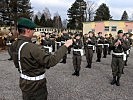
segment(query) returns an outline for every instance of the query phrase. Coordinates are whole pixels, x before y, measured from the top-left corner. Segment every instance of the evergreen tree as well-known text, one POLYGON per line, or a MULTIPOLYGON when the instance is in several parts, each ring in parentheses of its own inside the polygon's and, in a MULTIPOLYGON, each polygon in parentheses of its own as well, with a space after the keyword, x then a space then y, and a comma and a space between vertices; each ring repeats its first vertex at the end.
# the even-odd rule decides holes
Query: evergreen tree
POLYGON ((122 15, 121 20, 128 20, 128 15, 126 11, 124 11, 122 15))
POLYGON ((86 6, 86 2, 83 0, 77 0, 72 4, 71 8, 68 9, 68 15, 67 13, 69 20, 68 18, 68 22, 67 27, 71 29, 82 29, 82 22, 85 21, 85 18, 84 14, 85 16, 86 6))
POLYGON ((11 22, 12 20, 14 23, 16 27, 17 21, 20 17, 22 17, 31 18, 32 14, 31 8, 32 10, 30 0, 0 0, 0 8, 1 6, 0 13, 0 19, 5 26, 5 24, 9 25, 11 22))
POLYGON ((108 20, 109 20, 113 17, 111 17, 109 9, 106 5, 107 4, 102 3, 96 11, 96 14, 94 18, 95 21, 108 20))
POLYGON ((46 15, 42 14, 40 20, 40 26, 44 26, 43 27, 45 26, 46 19, 45 21, 45 16, 46 15))
POLYGON ((45 22, 45 27, 53 27, 53 21, 50 17, 50 19, 46 19, 48 20, 45 22))
POLYGON ((34 22, 35 23, 38 25, 40 25, 40 22, 37 15, 35 15, 34 22))
POLYGON ((53 27, 57 28, 59 28, 57 29, 62 28, 62 23, 60 15, 57 13, 59 12, 55 13, 55 15, 53 19, 53 27))

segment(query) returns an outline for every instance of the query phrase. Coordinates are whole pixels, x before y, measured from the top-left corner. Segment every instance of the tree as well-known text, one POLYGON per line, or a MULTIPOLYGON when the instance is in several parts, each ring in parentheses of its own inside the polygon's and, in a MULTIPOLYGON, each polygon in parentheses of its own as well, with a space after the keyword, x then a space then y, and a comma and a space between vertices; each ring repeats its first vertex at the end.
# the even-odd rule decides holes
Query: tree
POLYGON ((53 27, 53 21, 50 17, 50 19, 46 19, 48 20, 45 22, 45 27, 53 27))
POLYGON ((64 19, 62 22, 62 26, 65 30, 67 27, 67 19, 64 19))
POLYGON ((45 16, 45 18, 46 20, 51 18, 51 14, 48 8, 45 8, 43 11, 43 12, 45 16))
POLYGON ((95 21, 108 20, 109 20, 113 17, 111 17, 109 9, 106 5, 107 4, 102 3, 96 11, 96 14, 94 18, 95 21))
POLYGON ((84 14, 85 16, 86 6, 86 2, 83 0, 77 0, 72 4, 71 8, 68 9, 68 13, 67 14, 69 19, 68 20, 67 28, 74 29, 82 29, 82 22, 85 21, 85 17, 84 14))
POLYGON ((13 20, 14 22, 15 27, 17 23, 17 20, 21 17, 31 18, 33 10, 32 12, 31 9, 32 9, 31 6, 30 0, 0 0, 0 8, 1 6, 0 13, 1 17, 0 17, 3 22, 4 25, 9 25, 13 20))
POLYGON ((40 20, 40 26, 44 26, 43 27, 45 26, 45 22, 46 22, 44 14, 42 14, 40 20))
POLYGON ((10 0, 1 0, 0 3, 0 8, 1 6, 0 13, 0 22, 1 26, 4 25, 10 25, 10 10, 9 6, 10 0))
POLYGON ((37 15, 35 15, 34 22, 35 23, 38 25, 40 24, 40 20, 39 20, 37 15))
POLYGON ((58 28, 58 29, 62 28, 62 23, 60 15, 59 16, 58 12, 56 12, 53 19, 53 27, 58 28))
POLYGON ((95 2, 89 1, 87 1, 86 16, 86 21, 91 21, 95 18, 94 17, 96 6, 95 2))
POLYGON ((126 11, 124 11, 122 15, 121 20, 128 20, 128 15, 126 11))

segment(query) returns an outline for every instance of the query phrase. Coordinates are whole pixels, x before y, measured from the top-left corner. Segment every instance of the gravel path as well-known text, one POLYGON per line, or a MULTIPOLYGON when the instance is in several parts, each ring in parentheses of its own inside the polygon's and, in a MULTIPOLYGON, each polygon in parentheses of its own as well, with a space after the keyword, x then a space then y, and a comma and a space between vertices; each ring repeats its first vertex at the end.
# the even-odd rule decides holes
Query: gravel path
MULTIPOLYGON (((48 96, 48 100, 133 100, 133 53, 132 55, 133 51, 132 49, 131 54, 128 62, 128 66, 126 66, 124 70, 125 74, 123 76, 122 74, 121 83, 120 81, 121 85, 120 87, 110 85, 110 81, 112 80, 111 67, 110 68, 111 60, 111 55, 108 55, 107 59, 103 58, 102 57, 102 62, 98 63, 96 61, 96 54, 94 54, 93 64, 91 69, 87 69, 85 68, 86 64, 86 60, 84 55, 82 58, 82 63, 81 67, 80 76, 78 77, 70 75, 74 72, 74 70, 72 64, 72 55, 68 54, 67 64, 63 64, 59 63, 54 67, 48 70, 47 70, 46 74, 47 80, 47 85, 49 94, 48 96)), ((4 52, 0 52, 0 100, 22 100, 21 91, 19 88, 19 75, 17 70, 14 66, 13 62, 6 60, 10 57, 6 51, 4 52)))

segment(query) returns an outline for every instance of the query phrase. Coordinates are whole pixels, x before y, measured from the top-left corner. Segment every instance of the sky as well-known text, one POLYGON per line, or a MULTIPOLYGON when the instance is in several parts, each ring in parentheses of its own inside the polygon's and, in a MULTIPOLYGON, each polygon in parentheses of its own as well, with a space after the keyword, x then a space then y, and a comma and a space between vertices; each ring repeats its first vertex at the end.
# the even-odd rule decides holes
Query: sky
MULTIPOLYGON (((52 16, 54 16, 55 13, 58 12, 62 19, 67 19, 67 11, 75 1, 76 0, 30 0, 31 2, 31 6, 33 7, 34 13, 37 13, 38 11, 42 12, 45 8, 48 8, 52 16)), ((130 19, 133 19, 133 0, 83 0, 86 1, 92 1, 96 3, 97 7, 97 9, 100 4, 105 3, 109 8, 111 16, 113 16, 113 19, 116 20, 120 20, 122 15, 125 10, 126 10, 130 19)))

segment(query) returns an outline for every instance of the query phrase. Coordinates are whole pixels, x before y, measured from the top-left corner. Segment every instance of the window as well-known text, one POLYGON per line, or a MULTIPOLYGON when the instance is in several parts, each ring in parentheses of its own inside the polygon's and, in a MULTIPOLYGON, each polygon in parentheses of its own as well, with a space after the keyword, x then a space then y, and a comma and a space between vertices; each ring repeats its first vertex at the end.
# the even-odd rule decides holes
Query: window
POLYGON ((132 33, 132 29, 128 29, 129 34, 131 31, 132 33))
POLYGON ((116 26, 112 26, 111 32, 112 31, 117 31, 117 27, 116 26))
POLYGON ((92 32, 95 32, 95 29, 92 29, 92 32))
POLYGON ((105 31, 109 31, 109 26, 105 26, 105 30, 104 28, 105 31))

